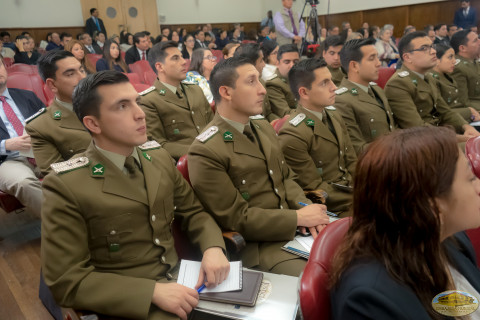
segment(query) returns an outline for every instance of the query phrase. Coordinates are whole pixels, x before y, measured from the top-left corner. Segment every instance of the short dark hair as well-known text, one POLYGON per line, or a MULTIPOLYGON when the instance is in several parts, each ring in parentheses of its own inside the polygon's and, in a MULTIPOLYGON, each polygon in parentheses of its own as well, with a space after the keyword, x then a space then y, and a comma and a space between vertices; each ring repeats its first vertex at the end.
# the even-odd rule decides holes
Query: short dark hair
POLYGON ((441 26, 446 26, 446 23, 440 23, 434 26, 434 31, 437 31, 441 29, 443 27, 441 26))
POLYGON ((257 43, 248 43, 244 44, 241 44, 236 50, 234 54, 234 57, 241 57, 247 59, 251 64, 255 65, 260 56, 260 45, 257 43))
POLYGON ((3 32, 0 32, 0 37, 9 36, 10 37, 11 36, 9 32, 5 31, 1 31, 3 32))
POLYGON ((344 44, 340 36, 328 36, 325 40, 323 44, 323 50, 324 52, 328 50, 330 47, 334 47, 339 46, 344 44))
POLYGON ((340 58, 342 67, 348 74, 349 68, 349 62, 351 61, 360 62, 363 58, 363 54, 361 50, 361 47, 369 45, 375 45, 376 40, 369 38, 365 39, 354 39, 346 42, 340 52, 340 58))
POLYGON ((39 73, 44 82, 49 78, 56 79, 56 72, 58 69, 56 62, 63 59, 70 57, 75 57, 70 51, 60 50, 52 50, 48 51, 38 59, 37 64, 39 73))
POLYGON ((27 36, 23 35, 17 35, 15 39, 15 41, 20 40, 27 39, 27 36))
POLYGON ((167 57, 166 49, 171 48, 178 48, 178 43, 174 41, 163 41, 165 42, 160 42, 154 45, 150 50, 148 56, 148 61, 151 67, 156 74, 157 72, 155 66, 156 63, 159 62, 164 63, 165 61, 166 55, 167 57))
POLYGON ((98 118, 100 115, 100 111, 99 107, 102 102, 102 97, 98 95, 97 87, 104 85, 111 85, 120 83, 129 82, 128 76, 120 72, 112 70, 105 70, 89 75, 80 81, 73 93, 73 110, 82 124, 84 116, 92 115, 98 118))
POLYGON ((140 38, 147 37, 147 36, 148 35, 143 32, 138 32, 133 35, 134 44, 140 42, 140 38))
POLYGON ((194 34, 196 36, 201 32, 205 34, 201 28, 200 30, 196 30, 194 34))
POLYGON ((438 59, 441 59, 448 50, 452 48, 451 46, 440 43, 438 43, 434 45, 434 47, 436 51, 436 55, 438 59))
POLYGON ((450 41, 450 43, 456 54, 458 54, 460 45, 466 45, 468 41, 468 34, 474 31, 470 31, 470 29, 465 29, 455 33, 452 37, 450 41))
POLYGON ((406 53, 410 52, 413 48, 411 44, 411 43, 414 39, 419 38, 427 37, 426 33, 422 31, 417 31, 408 34, 401 38, 401 39, 398 46, 400 58, 403 60, 403 54, 406 53))
POLYGON ((291 52, 299 52, 298 47, 294 44, 284 44, 279 47, 279 50, 277 54, 277 59, 280 61, 283 55, 283 54, 291 52))
POLYGON ((81 33, 78 35, 78 40, 83 40, 86 34, 87 35, 91 37, 89 33, 85 32, 81 33))
POLYGON ((451 29, 451 28, 456 27, 458 28, 458 26, 454 24, 451 24, 447 25, 447 29, 449 33, 451 29))
POLYGON ((251 64, 248 60, 242 57, 231 57, 233 58, 226 59, 216 64, 211 73, 210 78, 210 87, 216 104, 219 104, 221 101, 221 97, 219 93, 219 88, 222 86, 227 86, 235 89, 235 83, 239 76, 236 69, 246 64, 251 64))
POLYGON ((275 40, 266 40, 261 44, 261 48, 263 52, 265 62, 268 63, 268 59, 270 55, 275 49, 278 45, 275 40))
POLYGON ((314 70, 328 66, 324 59, 313 58, 309 58, 301 61, 292 67, 288 73, 288 77, 291 90, 298 102, 300 98, 298 91, 300 87, 305 87, 311 90, 311 84, 315 81, 315 77, 314 70))
POLYGON ((65 37, 72 37, 72 36, 71 34, 66 32, 62 32, 60 35, 61 42, 62 41, 63 41, 65 37))
POLYGON ((97 9, 95 8, 91 8, 90 11, 91 16, 97 9))

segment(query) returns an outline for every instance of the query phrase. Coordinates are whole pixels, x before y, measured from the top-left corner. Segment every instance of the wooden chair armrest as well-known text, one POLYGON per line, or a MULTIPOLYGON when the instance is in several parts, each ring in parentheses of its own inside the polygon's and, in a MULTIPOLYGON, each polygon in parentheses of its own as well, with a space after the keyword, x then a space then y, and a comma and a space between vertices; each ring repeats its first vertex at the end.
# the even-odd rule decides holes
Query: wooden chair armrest
POLYGON ((328 196, 327 192, 321 189, 316 189, 318 190, 304 191, 306 197, 314 203, 321 204, 325 204, 328 196))
POLYGON ((222 233, 225 243, 227 251, 227 252, 235 254, 239 253, 246 245, 246 243, 243 237, 240 233, 231 231, 229 232, 224 232, 222 233))

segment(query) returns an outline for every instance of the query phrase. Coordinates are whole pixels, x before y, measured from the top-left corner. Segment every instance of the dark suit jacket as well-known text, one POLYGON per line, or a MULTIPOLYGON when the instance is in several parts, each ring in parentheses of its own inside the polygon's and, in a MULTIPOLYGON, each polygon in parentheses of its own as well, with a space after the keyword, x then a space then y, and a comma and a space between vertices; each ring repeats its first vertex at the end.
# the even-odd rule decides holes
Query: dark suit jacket
MULTIPOLYGON (((39 98, 31 91, 20 89, 15 89, 9 88, 8 90, 12 98, 25 119, 31 116, 39 110, 45 106, 39 98)), ((0 140, 6 140, 10 138, 10 136, 3 122, 4 121, 0 121, 0 140)), ((0 156, 0 164, 5 160, 6 156, 0 156)))
POLYGON ((462 28, 467 28, 471 26, 476 26, 477 24, 477 16, 476 9, 470 6, 469 11, 467 17, 464 16, 462 7, 455 12, 454 20, 454 24, 462 28))
MULTIPOLYGON (((130 48, 130 49, 126 51, 125 57, 125 61, 127 65, 134 63, 137 61, 141 60, 141 58, 136 46, 135 45, 130 48)), ((150 49, 147 49, 146 54, 147 52, 147 57, 146 57, 148 60, 148 54, 150 49)))
MULTIPOLYGON (((96 64, 96 71, 110 70, 110 67, 106 59, 102 58, 98 60, 96 64)), ((114 66, 114 70, 120 72, 129 72, 129 70, 127 66, 127 71, 124 71, 119 65, 115 64, 114 66)))
POLYGON ((203 45, 205 45, 206 46, 202 46, 202 43, 198 40, 195 40, 194 50, 198 48, 208 48, 208 47, 204 42, 203 45))
MULTIPOLYGON (((86 32, 89 33, 93 38, 93 33, 98 30, 95 22, 91 16, 90 18, 86 20, 86 32)), ((101 31, 102 32, 104 33, 106 38, 107 38, 107 35, 105 27, 102 20, 98 18, 99 23, 101 31)))
MULTIPOLYGON (((375 260, 362 260, 354 263, 343 275, 340 283, 331 293, 332 319, 417 319, 431 319, 418 298, 410 288, 394 280, 387 272, 383 264, 375 260)), ((472 245, 465 233, 461 232, 454 236, 458 244, 450 239, 445 240, 443 244, 454 266, 469 282, 476 290, 480 292, 480 271, 476 265, 475 256, 472 245)))

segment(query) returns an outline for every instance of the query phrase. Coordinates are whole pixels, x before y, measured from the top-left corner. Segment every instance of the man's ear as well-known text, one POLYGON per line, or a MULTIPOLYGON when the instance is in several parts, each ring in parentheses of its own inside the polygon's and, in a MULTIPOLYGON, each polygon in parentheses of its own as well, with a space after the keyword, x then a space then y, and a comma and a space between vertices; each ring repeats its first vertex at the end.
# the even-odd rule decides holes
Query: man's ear
POLYGON ((54 83, 55 80, 51 78, 47 78, 45 82, 49 89, 55 94, 59 93, 58 92, 58 89, 56 87, 54 83))
POLYGON ((92 133, 97 134, 97 135, 101 133, 101 129, 99 125, 98 119, 94 116, 88 115, 83 118, 83 123, 86 128, 92 133))

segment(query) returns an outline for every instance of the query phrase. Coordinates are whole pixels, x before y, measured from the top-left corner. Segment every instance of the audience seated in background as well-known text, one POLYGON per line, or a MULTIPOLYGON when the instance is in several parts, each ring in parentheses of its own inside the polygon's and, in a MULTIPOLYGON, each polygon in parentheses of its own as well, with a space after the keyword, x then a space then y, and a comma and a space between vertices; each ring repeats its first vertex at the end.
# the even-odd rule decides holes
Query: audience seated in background
POLYGON ((52 32, 51 36, 51 40, 48 44, 46 48, 46 51, 54 50, 58 49, 63 50, 63 46, 61 44, 61 40, 59 34, 56 32, 52 32))
POLYGON ((103 50, 104 45, 106 40, 105 35, 104 33, 98 31, 94 31, 94 33, 93 37, 92 37, 97 45, 103 50))
POLYGON ((96 43, 92 43, 92 39, 90 35, 87 33, 82 33, 81 35, 80 33, 79 39, 87 50, 85 51, 86 55, 87 53, 98 54, 102 54, 102 50, 96 43))
POLYGON ((403 35, 407 35, 408 34, 416 31, 416 27, 415 27, 411 25, 407 25, 404 30, 403 35))
POLYGON ((379 58, 383 67, 387 67, 394 63, 398 62, 399 56, 398 49, 392 41, 392 31, 389 29, 381 29, 379 35, 379 39, 376 41, 375 46, 378 52, 379 58))
MULTIPOLYGON (((77 40, 71 40, 66 46, 65 50, 71 52, 78 61, 80 62, 84 69, 87 74, 91 74, 96 72, 95 66, 93 66, 89 59, 87 57, 88 52, 86 48, 82 42, 77 40)), ((88 36, 90 35, 86 34, 84 34, 88 36)))
POLYGON ((245 59, 235 57, 218 62, 211 75, 211 86, 215 99, 217 111, 212 121, 204 132, 195 139, 188 152, 188 167, 192 186, 203 205, 215 218, 223 230, 240 232, 248 244, 235 259, 241 258, 244 267, 275 273, 297 276, 303 271, 306 260, 282 250, 281 247, 295 236, 297 227, 308 227, 314 237, 329 221, 324 205, 312 204, 305 196, 302 190, 293 180, 294 174, 285 162, 274 129, 262 116, 256 116, 261 113, 265 89, 259 81, 259 71, 245 59), (298 202, 311 204, 303 208, 298 202), (221 197, 213 196, 220 190, 221 197))
MULTIPOLYGON (((447 290, 460 290, 477 296, 480 291, 480 271, 476 265, 472 245, 463 230, 479 227, 480 183, 473 173, 468 161, 457 145, 454 132, 447 128, 429 126, 397 131, 374 141, 359 159, 354 184, 352 223, 333 260, 331 279, 331 293, 332 319, 358 319, 362 318, 377 319, 447 319, 432 308, 434 297, 447 290)), ((478 316, 479 310, 469 316, 478 316)))
POLYGON ((448 46, 450 45, 450 40, 449 42, 448 34, 447 25, 442 23, 435 25, 434 29, 435 33, 435 39, 434 44, 442 44, 448 46))
POLYGON ((263 41, 267 40, 267 37, 269 33, 270 29, 271 28, 267 25, 262 27, 261 27, 260 31, 257 37, 257 42, 259 43, 263 43, 263 41))
POLYGON ((60 35, 60 38, 61 48, 64 49, 65 45, 73 38, 71 34, 66 32, 62 32, 60 35))
POLYGON ((186 75, 186 79, 182 81, 185 83, 196 84, 201 88, 207 100, 210 104, 213 103, 213 96, 210 87, 209 83, 211 71, 212 71, 217 62, 217 57, 213 55, 211 51, 207 49, 203 48, 194 49, 189 69, 186 75))
POLYGON ((435 40, 435 35, 434 26, 432 25, 426 25, 424 29, 424 31, 427 35, 428 39, 429 37, 432 42, 436 41, 435 40))
POLYGON ((378 26, 374 25, 369 28, 369 38, 371 38, 377 40, 380 32, 380 28, 378 26))
POLYGON ((191 59, 195 45, 195 39, 193 35, 189 34, 188 34, 183 38, 182 53, 182 57, 185 59, 191 59))
POLYGON ((433 68, 431 73, 440 92, 444 101, 448 104, 451 109, 459 113, 467 122, 480 121, 480 115, 478 111, 471 107, 468 107, 464 102, 469 100, 467 93, 463 90, 464 97, 460 98, 457 82, 451 75, 455 69, 456 62, 454 49, 449 46, 441 44, 436 44, 435 47, 436 54, 438 61, 437 65, 433 68))
POLYGON ((205 35, 203 31, 201 30, 197 30, 194 35, 195 37, 195 42, 194 49, 201 48, 208 48, 208 46, 205 42, 205 35))
POLYGON ((133 45, 134 43, 133 39, 133 35, 130 33, 125 33, 123 38, 123 40, 121 36, 121 40, 120 49, 124 52, 128 51, 133 45))
POLYGON ((0 31, 0 39, 3 41, 4 47, 10 48, 11 50, 15 50, 15 43, 13 43, 12 44, 10 36, 11 37, 10 33, 6 31, 2 31, 1 33, 0 31))
POLYGON ((340 31, 338 27, 339 26, 332 25, 328 28, 328 32, 327 36, 339 36, 340 31))
POLYGON ((111 70, 115 70, 121 72, 127 73, 130 71, 127 65, 121 56, 119 46, 117 42, 108 39, 105 43, 103 51, 103 57, 97 61, 96 66, 96 71, 111 70))
POLYGON ((448 37, 449 41, 450 41, 453 35, 458 31, 458 27, 457 26, 453 24, 449 24, 447 27, 448 33, 448 37))
POLYGON ((36 65, 37 61, 40 57, 40 55, 34 48, 35 44, 33 38, 26 36, 17 36, 16 41, 16 52, 14 57, 15 63, 19 63, 31 65, 36 65))
POLYGON ((267 40, 262 43, 261 48, 263 52, 263 57, 265 62, 265 66, 262 71, 261 75, 261 79, 265 81, 272 78, 276 72, 277 68, 277 62, 278 64, 277 56, 279 47, 275 41, 267 40))
POLYGON ((229 39, 227 36, 227 31, 225 30, 220 30, 217 37, 216 38, 215 42, 216 44, 216 49, 219 50, 223 50, 224 47, 229 43, 229 39))
POLYGON ((173 30, 167 38, 169 40, 179 43, 180 39, 178 32, 175 30, 173 30))
POLYGON ((8 47, 4 46, 4 44, 2 39, 0 36, 0 53, 4 58, 8 58, 13 59, 15 55, 15 51, 8 47))
POLYGON ((323 58, 327 64, 329 70, 332 76, 332 80, 336 86, 339 86, 345 75, 341 68, 341 64, 340 57, 339 53, 343 46, 343 42, 339 36, 329 36, 323 44, 323 53, 322 51, 323 58))
POLYGON ((222 53, 224 57, 224 59, 227 59, 233 57, 235 51, 238 47, 241 44, 235 43, 229 43, 222 49, 222 53))
POLYGON ((150 50, 149 45, 149 37, 144 32, 140 32, 134 34, 133 38, 134 44, 126 53, 125 57, 125 61, 128 65, 140 60, 148 60, 148 54, 150 50))
POLYGON ((291 112, 289 121, 284 123, 278 135, 279 140, 287 163, 296 175, 295 180, 304 191, 323 191, 327 193, 326 202, 328 210, 342 217, 349 215, 352 196, 353 179, 357 157, 341 114, 332 106, 335 102, 335 92, 336 88, 326 62, 322 59, 306 59, 293 66, 288 74, 291 89, 298 102, 297 108, 291 112))

